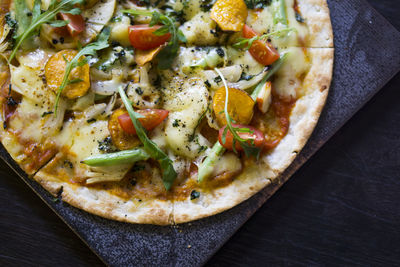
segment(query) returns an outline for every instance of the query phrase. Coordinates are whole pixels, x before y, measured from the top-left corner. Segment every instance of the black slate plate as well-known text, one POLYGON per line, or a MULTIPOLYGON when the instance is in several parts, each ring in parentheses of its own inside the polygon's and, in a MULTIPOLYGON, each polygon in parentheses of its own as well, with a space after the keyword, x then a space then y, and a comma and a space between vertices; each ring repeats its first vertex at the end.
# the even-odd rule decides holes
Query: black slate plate
MULTIPOLYGON (((176 227, 160 227, 154 226, 132 225, 106 220, 86 213, 76 209, 64 203, 54 203, 51 196, 36 183, 28 179, 2 148, 1 155, 42 198, 105 262, 111 265, 198 265, 205 262, 265 201, 271 195, 265 190, 234 209, 213 217, 176 227)), ((303 151, 292 165, 282 177, 283 182, 297 169, 325 142, 372 96, 400 69, 400 34, 367 4, 360 0, 349 1, 331 0, 330 5, 335 35, 336 59, 334 79, 327 105, 318 126, 309 142, 303 151)))

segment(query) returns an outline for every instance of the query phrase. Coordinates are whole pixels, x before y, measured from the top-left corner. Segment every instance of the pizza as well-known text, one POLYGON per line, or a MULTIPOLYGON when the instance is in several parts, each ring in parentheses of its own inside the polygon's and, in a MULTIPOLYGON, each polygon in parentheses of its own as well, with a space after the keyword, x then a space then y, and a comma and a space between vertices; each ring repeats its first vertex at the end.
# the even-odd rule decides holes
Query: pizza
POLYGON ((165 225, 183 223, 213 215, 233 207, 266 187, 274 188, 274 183, 301 150, 314 129, 326 100, 331 80, 334 55, 333 37, 328 6, 325 0, 50 0, 2 0, 0 6, 0 65, 1 143, 22 170, 55 197, 85 211, 110 219, 133 223, 165 225))

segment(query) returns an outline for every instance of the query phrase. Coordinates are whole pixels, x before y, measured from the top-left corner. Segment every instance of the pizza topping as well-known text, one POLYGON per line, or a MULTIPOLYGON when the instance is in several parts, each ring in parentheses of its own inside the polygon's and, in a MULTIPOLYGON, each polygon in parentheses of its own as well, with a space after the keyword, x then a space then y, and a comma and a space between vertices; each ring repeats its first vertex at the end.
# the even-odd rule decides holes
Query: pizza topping
POLYGON ((85 22, 83 16, 79 14, 73 15, 75 14, 64 13, 60 13, 60 17, 65 21, 69 23, 66 26, 69 33, 72 37, 74 37, 78 35, 85 30, 85 22))
MULTIPOLYGON (((254 146, 260 148, 264 146, 265 140, 263 133, 255 128, 251 126, 247 125, 232 124, 233 129, 238 129, 236 132, 241 139, 248 143, 248 145, 254 146)), ((219 143, 225 148, 232 151, 236 150, 237 151, 243 151, 244 149, 240 143, 235 141, 231 131, 225 126, 219 130, 219 143)))
POLYGON ((138 136, 140 140, 143 144, 146 151, 152 158, 158 160, 162 171, 162 177, 165 188, 168 190, 171 188, 172 184, 176 178, 177 174, 173 167, 171 159, 152 141, 147 137, 145 130, 141 123, 138 121, 141 115, 135 112, 132 107, 132 104, 127 97, 122 87, 119 87, 119 93, 123 102, 125 106, 136 130, 138 136))
POLYGON ((112 142, 118 149, 123 150, 131 149, 140 145, 140 141, 138 137, 135 135, 128 133, 121 127, 121 123, 119 121, 119 117, 122 115, 126 114, 126 110, 122 109, 118 109, 113 112, 108 121, 108 129, 109 131, 111 136, 112 142))
POLYGON ((294 0, 293 7, 293 8, 295 12, 295 17, 296 21, 298 21, 300 23, 304 23, 305 21, 305 20, 302 16, 300 12, 297 0, 294 0))
POLYGON ((272 0, 245 0, 246 5, 248 9, 260 9, 265 7, 269 5, 271 1, 272 0))
POLYGON ((271 93, 272 83, 270 82, 266 82, 262 87, 260 91, 257 96, 256 100, 258 109, 263 113, 266 113, 271 103, 271 93))
MULTIPOLYGON (((65 21, 59 21, 54 19, 58 13, 80 14, 81 10, 73 5, 77 4, 82 3, 82 0, 63 0, 59 2, 56 0, 52 0, 47 11, 41 12, 41 1, 39 0, 34 1, 34 6, 32 10, 32 18, 30 22, 25 18, 18 21, 21 28, 23 24, 20 22, 25 21, 24 26, 27 28, 23 28, 23 33, 18 29, 18 34, 15 38, 15 45, 13 50, 9 58, 10 62, 14 57, 19 48, 25 40, 31 37, 40 29, 41 25, 47 23, 55 27, 61 27, 66 25, 68 23, 65 21)), ((25 2, 23 1, 15 1, 18 2, 25 2)))
MULTIPOLYGON (((134 15, 151 16, 151 20, 148 26, 152 27, 162 22, 163 26, 153 31, 148 30, 144 36, 142 32, 143 37, 147 39, 150 35, 150 42, 148 42, 148 46, 151 43, 150 47, 154 48, 160 45, 169 39, 168 44, 157 54, 158 64, 159 69, 167 69, 171 67, 174 58, 177 56, 179 48, 179 42, 186 42, 186 39, 182 32, 177 28, 173 19, 156 11, 151 12, 142 10, 135 10, 131 9, 122 11, 125 13, 134 15), (154 38, 153 35, 159 36, 158 38, 154 38), (157 43, 157 46, 153 45, 157 43), (163 41, 162 43, 159 41, 163 41)), ((142 38, 138 38, 138 40, 142 40, 142 38)))
MULTIPOLYGON (((244 91, 239 89, 228 87, 229 95, 227 108, 227 111, 232 119, 236 122, 242 124, 247 124, 250 122, 253 115, 254 100, 244 91)), ((225 87, 222 87, 215 92, 213 100, 213 108, 216 119, 219 125, 222 126, 226 125, 227 123, 226 117, 224 113, 226 97, 225 87)))
MULTIPOLYGON (((67 62, 71 61, 79 53, 75 50, 69 49, 60 51, 52 56, 48 61, 45 67, 45 75, 47 84, 52 91, 58 92, 58 91, 62 84, 64 79, 64 75, 67 70, 67 62)), ((62 95, 70 99, 73 99, 85 95, 88 90, 90 86, 89 71, 89 64, 81 64, 87 60, 83 55, 79 59, 80 65, 69 71, 69 76, 68 78, 69 82, 62 91, 62 95)))
POLYGON ((98 37, 96 42, 91 43, 82 48, 79 52, 75 54, 73 58, 69 60, 64 58, 66 64, 65 66, 65 70, 63 78, 57 90, 57 95, 55 105, 55 115, 57 112, 57 110, 59 99, 64 89, 69 85, 76 83, 81 83, 83 79, 79 78, 70 80, 70 75, 75 68, 79 68, 84 66, 88 64, 88 59, 83 56, 93 56, 97 53, 95 52, 109 47, 108 40, 110 33, 110 29, 106 27, 98 37))
POLYGON ((138 149, 127 150, 111 153, 97 155, 88 157, 81 162, 87 165, 92 166, 108 166, 125 164, 129 164, 144 160, 148 160, 149 156, 145 150, 141 148, 136 148, 138 149))
POLYGON ((284 62, 286 62, 289 53, 285 53, 272 65, 270 69, 266 75, 256 87, 253 91, 251 95, 252 99, 256 100, 258 95, 259 95, 265 85, 265 84, 282 66, 284 62))
MULTIPOLYGON (((144 110, 136 110, 136 112, 142 116, 142 117, 138 119, 139 121, 145 129, 149 131, 153 129, 161 123, 162 123, 165 118, 167 117, 169 112, 167 110, 155 109, 146 109, 144 110)), ((128 113, 121 114, 123 115, 118 116, 118 120, 123 130, 127 133, 136 135, 136 130, 130 118, 128 113)))
POLYGON ((273 13, 274 17, 273 18, 274 24, 280 23, 286 26, 288 25, 288 21, 287 17, 286 6, 285 0, 274 0, 273 3, 272 7, 274 8, 274 12, 273 13))
MULTIPOLYGON (((221 144, 220 142, 216 142, 212 149, 208 152, 207 156, 203 162, 199 165, 198 172, 198 182, 200 183, 206 178, 210 176, 215 166, 217 159, 225 152, 225 148, 221 144)), ((265 83, 277 72, 287 58, 287 54, 284 54, 278 61, 273 64, 271 68, 260 83, 256 87, 251 95, 251 99, 255 100, 262 89, 265 83)), ((223 132, 221 138, 221 142, 222 140, 224 144, 224 133, 226 142, 226 138, 227 132, 223 132)), ((225 79, 223 79, 226 90, 229 95, 229 90, 226 84, 225 79)), ((223 76, 217 68, 217 70, 222 78, 223 76)), ((236 140, 231 142, 236 146, 236 140)), ((246 146, 245 143, 243 148, 244 150, 246 146)), ((234 140, 235 136, 233 134, 233 140, 234 140)), ((226 106, 228 102, 226 102, 225 105, 226 106)), ((232 145, 232 151, 234 148, 232 145)), ((228 127, 224 129, 229 129, 228 127)))
MULTIPOLYGON (((206 12, 198 12, 189 20, 183 23, 183 24, 180 28, 184 34, 187 40, 187 45, 192 46, 207 46, 214 45, 218 44, 219 39, 223 33, 214 20, 211 19, 209 12, 205 13, 206 12)), ((185 8, 184 10, 189 10, 185 8)))
MULTIPOLYGON (((248 144, 248 139, 243 138, 238 134, 249 130, 247 128, 235 127, 232 123, 232 119, 228 111, 229 103, 228 105, 229 99, 229 89, 226 83, 226 81, 221 72, 217 68, 216 71, 221 77, 225 87, 225 93, 226 91, 224 110, 225 117, 227 122, 226 127, 221 136, 222 144, 226 144, 227 138, 226 140, 228 129, 232 133, 233 137, 232 146, 233 151, 236 152, 236 142, 238 142, 243 149, 247 157, 254 156, 258 158, 261 151, 261 149, 255 145, 254 141, 250 141, 248 144)), ((250 139, 254 139, 250 137, 250 139)))
POLYGON ((135 61, 139 66, 143 66, 147 63, 153 60, 157 55, 164 47, 162 45, 151 50, 136 50, 135 53, 135 61))
POLYGON ((224 50, 222 48, 218 48, 216 49, 212 49, 207 55, 196 62, 190 65, 190 69, 196 68, 200 68, 204 69, 209 68, 214 68, 218 66, 220 64, 224 62, 224 58, 225 54, 224 50))
POLYGON ((28 172, 35 171, 37 170, 49 161, 58 151, 54 143, 48 143, 42 144, 34 142, 26 142, 24 149, 24 154, 27 156, 25 169, 26 168, 28 172))
MULTIPOLYGON (((258 39, 257 40, 253 39, 249 44, 250 48, 249 49, 250 54, 253 56, 255 60, 264 65, 270 65, 275 62, 279 58, 279 54, 275 48, 267 41, 266 42, 258 39)), ((246 38, 253 38, 258 36, 258 34, 252 29, 248 26, 246 24, 243 28, 243 36, 246 38)))
POLYGON ((221 155, 225 152, 225 148, 222 146, 220 142, 216 142, 212 148, 207 154, 207 156, 203 162, 200 165, 198 169, 198 181, 199 183, 203 182, 203 180, 211 175, 214 169, 216 163, 221 155))
POLYGON ((248 13, 248 11, 244 0, 217 0, 213 6, 211 10, 211 18, 215 21, 222 30, 227 31, 234 31, 236 32, 241 31, 245 23, 248 13))
POLYGON ((164 34, 159 35, 157 31, 163 26, 158 25, 150 26, 147 24, 142 25, 135 25, 129 27, 129 38, 132 46, 137 49, 142 50, 151 50, 159 47, 168 41, 171 37, 171 33, 168 32, 164 34))
POLYGON ((111 136, 109 136, 100 141, 98 139, 98 147, 99 151, 106 152, 104 153, 109 153, 116 152, 118 149, 114 146, 113 145, 112 141, 111 136))
POLYGON ((190 200, 192 200, 196 199, 200 197, 200 192, 199 192, 195 190, 193 190, 190 194, 190 200))
POLYGON ((238 38, 237 42, 233 44, 233 47, 238 49, 243 48, 246 50, 250 49, 254 41, 260 40, 266 43, 271 43, 268 41, 270 37, 282 38, 286 36, 292 32, 297 30, 294 28, 286 28, 268 33, 261 35, 258 34, 252 29, 249 26, 245 25, 243 29, 243 34, 244 38, 238 38))

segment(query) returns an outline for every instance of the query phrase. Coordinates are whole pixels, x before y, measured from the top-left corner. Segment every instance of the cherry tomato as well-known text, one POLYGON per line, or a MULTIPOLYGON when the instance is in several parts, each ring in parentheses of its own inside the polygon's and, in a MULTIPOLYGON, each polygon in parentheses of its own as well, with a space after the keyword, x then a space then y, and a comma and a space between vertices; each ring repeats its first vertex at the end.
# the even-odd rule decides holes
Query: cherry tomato
POLYGON ((272 140, 266 140, 264 145, 264 149, 269 150, 273 149, 274 148, 280 143, 281 139, 274 139, 272 140))
MULTIPOLYGON (((153 129, 161 123, 168 115, 169 111, 160 109, 147 109, 143 110, 136 110, 136 112, 144 116, 144 118, 139 118, 139 121, 146 130, 151 130, 153 129)), ((123 130, 127 133, 132 134, 136 134, 136 130, 130 117, 128 113, 125 113, 119 116, 118 115, 118 120, 123 130)))
POLYGON ((150 50, 158 47, 162 45, 170 39, 171 35, 170 32, 160 36, 153 34, 153 32, 162 27, 157 25, 151 27, 147 24, 142 25, 135 25, 129 27, 129 38, 132 46, 137 49, 142 50, 150 50))
MULTIPOLYGON (((257 62, 264 65, 270 65, 280 58, 278 51, 271 45, 271 43, 260 40, 255 40, 252 44, 249 50, 250 53, 257 62)), ((251 38, 259 35, 258 33, 253 30, 253 29, 246 25, 244 25, 243 30, 243 36, 246 38, 251 38)))
POLYGON ((66 13, 60 13, 60 17, 64 20, 68 20, 69 22, 66 26, 69 33, 72 37, 74 37, 78 35, 85 30, 85 22, 83 16, 79 14, 78 15, 74 15, 66 13))
MULTIPOLYGON (((235 124, 231 124, 235 128, 246 128, 250 130, 250 132, 238 132, 238 134, 241 138, 245 139, 251 139, 254 140, 254 146, 258 147, 262 147, 263 146, 265 142, 265 138, 262 132, 251 126, 245 125, 235 124)), ((219 137, 218 137, 220 144, 224 147, 229 150, 233 150, 233 137, 232 133, 228 130, 226 134, 225 143, 223 143, 222 138, 224 131, 227 126, 225 126, 219 130, 219 137)), ((235 142, 235 147, 237 151, 243 151, 243 149, 238 141, 235 142)), ((250 140, 247 142, 251 144, 250 140)))

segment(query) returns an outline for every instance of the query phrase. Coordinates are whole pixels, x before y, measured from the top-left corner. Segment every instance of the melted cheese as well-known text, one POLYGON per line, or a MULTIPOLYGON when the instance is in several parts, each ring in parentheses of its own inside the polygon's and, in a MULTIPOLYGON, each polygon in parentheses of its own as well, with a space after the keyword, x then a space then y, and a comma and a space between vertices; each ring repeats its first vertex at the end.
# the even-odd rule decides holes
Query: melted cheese
POLYGON ((187 40, 187 45, 197 45, 201 46, 208 45, 215 45, 218 41, 218 37, 212 34, 213 29, 215 32, 216 24, 210 17, 210 13, 201 12, 196 14, 192 19, 184 23, 180 28, 185 36, 187 40))
POLYGON ((9 126, 13 129, 20 131, 20 136, 26 140, 33 140, 37 142, 43 141, 45 137, 52 136, 60 129, 63 123, 63 119, 64 113, 67 107, 67 103, 61 98, 57 115, 56 117, 52 114, 44 115, 48 112, 52 112, 54 108, 55 94, 45 86, 41 77, 42 72, 38 67, 34 68, 27 66, 32 64, 31 53, 29 53, 25 58, 20 57, 22 64, 18 67, 10 66, 12 87, 14 91, 18 92, 23 96, 21 102, 18 106, 9 126))
POLYGON ((266 67, 256 61, 251 55, 248 51, 243 51, 237 50, 231 47, 228 47, 227 51, 228 57, 232 63, 232 65, 240 65, 246 73, 251 75, 255 75, 259 73, 266 67))
POLYGON ((130 19, 126 16, 120 16, 121 20, 113 24, 111 29, 110 40, 119 42, 121 44, 125 46, 129 46, 130 44, 129 37, 128 28, 130 25, 130 19))
POLYGON ((174 10, 179 11, 183 11, 185 18, 187 21, 190 20, 200 12, 201 12, 201 7, 200 9, 201 3, 201 1, 195 0, 177 0, 175 1, 171 1, 169 2, 174 2, 173 7, 174 5, 174 10))
POLYGON ((29 67, 24 65, 17 67, 10 65, 12 89, 17 92, 24 96, 29 98, 36 103, 42 106, 48 106, 54 102, 54 94, 46 88, 41 77, 45 77, 44 76, 43 70, 38 69, 29 67))
POLYGON ((207 89, 202 81, 198 79, 192 79, 185 81, 176 80, 165 89, 167 90, 165 99, 164 108, 170 111, 166 124, 165 131, 166 140, 170 148, 178 155, 193 159, 201 153, 201 147, 206 145, 202 140, 197 137, 197 133, 194 133, 196 125, 197 126, 202 115, 206 111, 208 104, 208 93, 207 89))
POLYGON ((74 172, 75 176, 81 179, 89 179, 86 183, 90 183, 102 181, 117 181, 123 178, 123 177, 133 164, 127 164, 103 167, 90 167, 84 164, 81 164, 80 161, 90 156, 101 154, 98 148, 99 146, 98 142, 109 136, 108 126, 108 122, 100 120, 90 124, 80 121, 81 125, 77 128, 72 137, 73 139, 73 144, 69 149, 69 153, 72 153, 71 161, 75 167, 74 172))
POLYGON ((287 58, 281 67, 275 75, 273 84, 276 91, 279 95, 285 98, 290 99, 290 98, 294 99, 301 95, 302 83, 302 78, 304 74, 308 71, 310 67, 310 62, 304 51, 306 50, 299 48, 293 47, 283 51, 286 53, 288 53, 287 58))
POLYGON ((242 164, 240 160, 235 154, 231 153, 225 153, 224 155, 219 158, 215 164, 215 167, 213 171, 211 176, 216 176, 226 172, 232 172, 232 173, 240 171, 242 167, 242 164))

